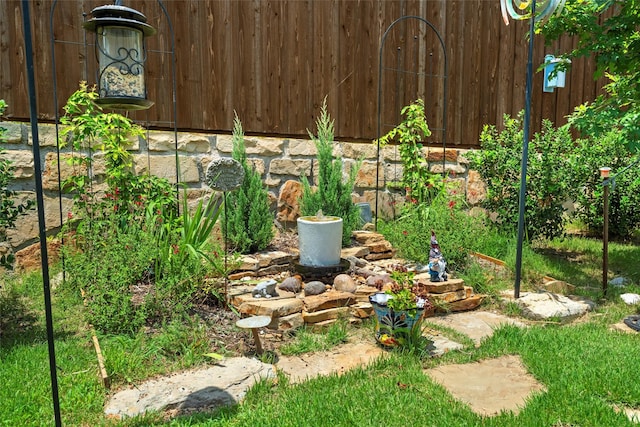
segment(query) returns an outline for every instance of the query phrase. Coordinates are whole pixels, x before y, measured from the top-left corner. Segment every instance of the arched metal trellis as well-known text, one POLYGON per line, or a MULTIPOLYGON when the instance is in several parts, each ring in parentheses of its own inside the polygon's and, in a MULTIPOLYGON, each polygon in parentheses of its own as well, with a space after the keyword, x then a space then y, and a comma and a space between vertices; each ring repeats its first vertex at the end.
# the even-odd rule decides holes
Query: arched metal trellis
MULTIPOLYGON (((402 107, 418 99, 424 99, 427 121, 432 135, 426 142, 429 146, 441 145, 443 150, 442 163, 442 173, 445 174, 446 127, 447 119, 447 61, 444 41, 434 26, 427 20, 418 16, 403 16, 391 23, 382 37, 379 52, 379 70, 377 120, 377 140, 401 121, 400 112, 402 107)), ((378 160, 376 174, 376 196, 375 203, 376 225, 379 214, 382 210, 379 205, 380 180, 381 156, 381 148, 378 142, 377 151, 378 160)), ((385 173, 385 187, 387 180, 387 173, 385 173)), ((394 175, 393 171, 386 171, 394 175)))

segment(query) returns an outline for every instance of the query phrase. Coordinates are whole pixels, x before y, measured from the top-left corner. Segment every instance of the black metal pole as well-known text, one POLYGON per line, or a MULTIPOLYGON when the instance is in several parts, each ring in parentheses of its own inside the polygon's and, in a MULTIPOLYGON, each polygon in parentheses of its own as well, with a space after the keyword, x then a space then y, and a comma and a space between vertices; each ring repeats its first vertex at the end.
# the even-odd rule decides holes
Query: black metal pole
POLYGON ((46 324, 52 393, 55 421, 55 426, 61 426, 60 405, 59 401, 55 354, 53 323, 51 304, 50 287, 46 238, 46 228, 45 224, 41 166, 40 158, 37 113, 37 107, 35 87, 35 80, 29 1, 22 0, 23 30, 24 30, 26 65, 30 110, 30 118, 33 142, 34 169, 38 215, 40 244, 46 319, 46 324))
POLYGON ((604 189, 603 224, 603 267, 602 278, 603 296, 606 297, 608 280, 608 244, 609 206, 609 197, 610 187, 609 183, 605 182, 604 185, 604 189))
POLYGON ((535 25, 535 12, 536 1, 532 1, 530 22, 529 41, 526 81, 525 108, 523 136, 523 149, 521 165, 521 173, 519 203, 519 211, 515 275, 514 298, 518 299, 520 295, 520 288, 522 264, 522 250, 524 234, 524 229, 526 198, 526 177, 528 158, 528 149, 530 125, 532 81, 533 75, 532 59, 534 47, 535 25))

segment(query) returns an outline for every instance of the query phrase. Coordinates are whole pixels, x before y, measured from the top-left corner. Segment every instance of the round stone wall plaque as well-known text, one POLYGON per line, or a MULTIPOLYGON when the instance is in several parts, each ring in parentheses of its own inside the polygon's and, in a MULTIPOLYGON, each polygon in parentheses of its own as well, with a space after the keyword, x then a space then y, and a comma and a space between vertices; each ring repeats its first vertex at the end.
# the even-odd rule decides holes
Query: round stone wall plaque
POLYGON ((244 170, 241 164, 233 158, 221 158, 212 161, 207 168, 205 180, 208 186, 214 190, 221 191, 231 191, 240 187, 244 179, 244 170))

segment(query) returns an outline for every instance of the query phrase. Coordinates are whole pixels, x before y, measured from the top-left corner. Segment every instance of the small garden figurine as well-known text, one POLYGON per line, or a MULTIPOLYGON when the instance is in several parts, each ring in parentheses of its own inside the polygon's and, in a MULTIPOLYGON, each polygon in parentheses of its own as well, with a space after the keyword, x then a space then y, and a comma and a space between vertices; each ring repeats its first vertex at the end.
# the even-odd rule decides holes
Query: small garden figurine
POLYGON ((431 236, 431 246, 429 256, 429 261, 428 268, 429 266, 430 280, 433 282, 442 282, 448 280, 448 276, 446 272, 446 262, 442 254, 434 231, 432 229, 431 236))

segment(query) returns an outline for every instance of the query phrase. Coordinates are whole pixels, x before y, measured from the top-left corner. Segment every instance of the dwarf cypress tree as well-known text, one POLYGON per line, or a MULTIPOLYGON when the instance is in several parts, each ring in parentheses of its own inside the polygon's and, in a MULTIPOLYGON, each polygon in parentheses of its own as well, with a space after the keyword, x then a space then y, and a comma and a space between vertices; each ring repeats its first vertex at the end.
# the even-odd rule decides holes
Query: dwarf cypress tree
POLYGON ((341 159, 335 157, 333 153, 334 139, 334 125, 327 111, 325 102, 322 107, 320 116, 316 122, 317 130, 317 137, 309 131, 309 135, 314 142, 317 150, 318 170, 318 184, 316 189, 312 188, 306 176, 302 176, 303 191, 300 201, 300 209, 303 216, 315 215, 320 209, 324 215, 343 218, 343 232, 342 241, 343 245, 349 245, 352 231, 357 228, 359 219, 359 210, 352 200, 352 193, 354 188, 356 176, 360 166, 359 161, 351 167, 348 177, 343 180, 343 163, 341 159))
POLYGON ((225 238, 233 247, 235 251, 242 253, 249 253, 265 249, 274 237, 272 215, 269 208, 268 195, 261 178, 254 166, 249 164, 247 160, 243 129, 240 121, 236 114, 234 121, 232 141, 233 145, 232 157, 241 164, 245 172, 245 177, 240 188, 227 194, 226 201, 227 207, 224 211, 228 217, 226 219, 223 212, 222 228, 225 238))

